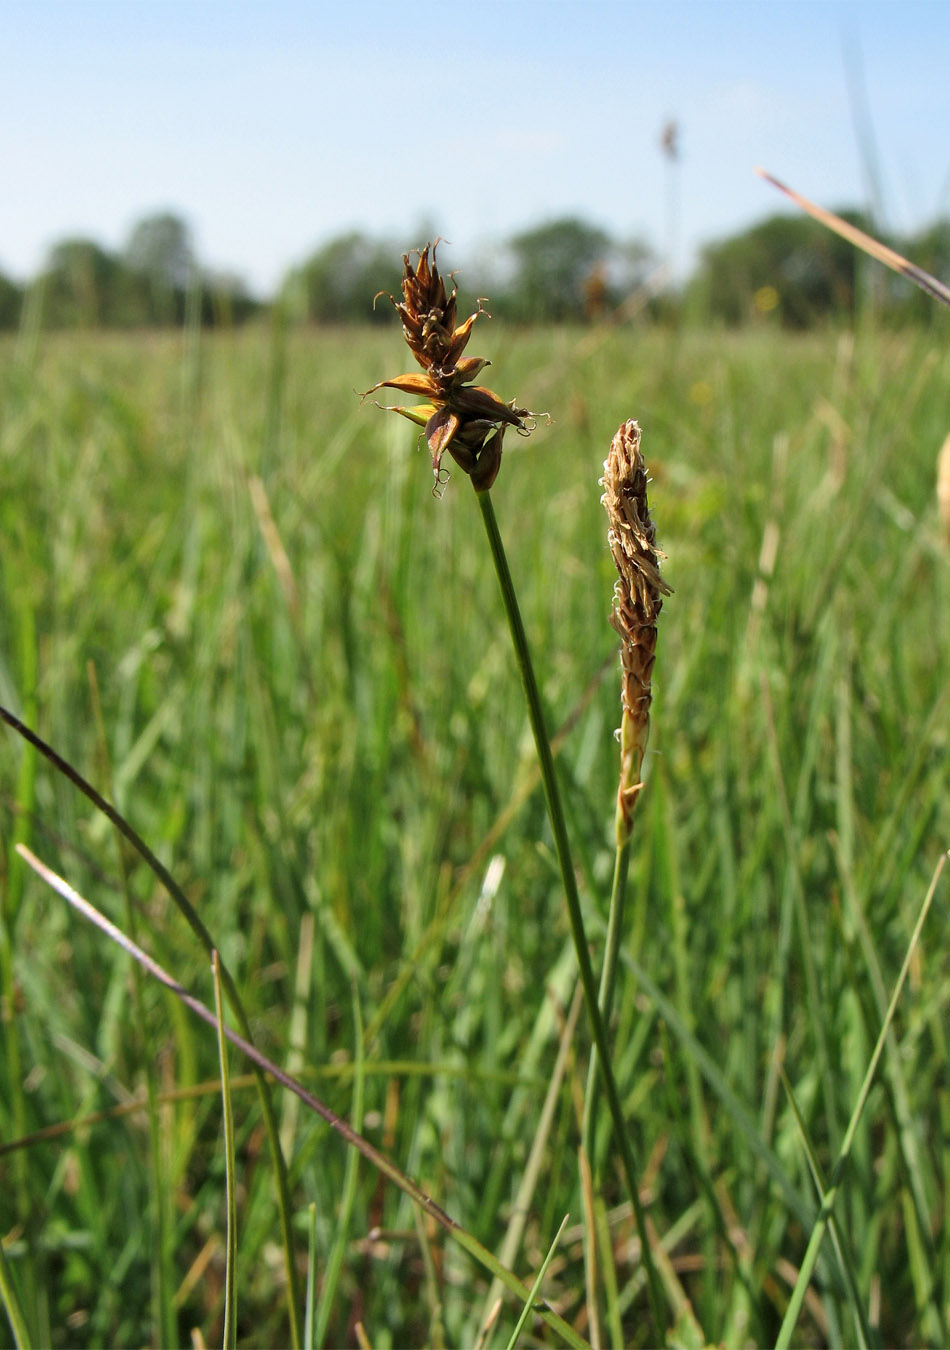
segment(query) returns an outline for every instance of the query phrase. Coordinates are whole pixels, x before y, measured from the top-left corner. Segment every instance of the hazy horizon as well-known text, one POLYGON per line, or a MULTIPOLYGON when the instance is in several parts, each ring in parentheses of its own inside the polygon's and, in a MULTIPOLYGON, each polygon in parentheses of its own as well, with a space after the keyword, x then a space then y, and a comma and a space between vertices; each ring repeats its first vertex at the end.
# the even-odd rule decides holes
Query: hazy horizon
POLYGON ((622 239, 639 238, 685 273, 703 243, 735 232, 787 206, 753 171, 758 163, 825 205, 872 208, 883 226, 905 234, 947 213, 949 96, 944 69, 950 31, 950 7, 935 3, 561 3, 557 0, 490 0, 476 9, 455 4, 411 18, 384 3, 353 3, 344 14, 329 5, 280 0, 265 8, 245 3, 69 4, 8 5, 3 26, 7 68, 0 104, 8 132, 0 151, 7 201, 0 237, 0 270, 21 281, 38 272, 55 242, 82 234, 117 252, 141 217, 168 209, 188 220, 203 264, 238 274, 258 297, 271 294, 286 271, 332 237, 354 228, 413 247, 425 230, 451 239, 455 257, 470 259, 519 230, 574 214, 622 239), (660 148, 661 130, 671 118, 678 123, 680 155, 674 165, 660 148))

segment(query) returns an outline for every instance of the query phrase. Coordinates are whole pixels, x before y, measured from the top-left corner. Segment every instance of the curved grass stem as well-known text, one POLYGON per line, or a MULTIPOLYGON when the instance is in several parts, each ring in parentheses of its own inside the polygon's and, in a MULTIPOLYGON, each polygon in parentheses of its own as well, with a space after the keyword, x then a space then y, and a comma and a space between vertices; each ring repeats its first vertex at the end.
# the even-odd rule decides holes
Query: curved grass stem
MULTIPOLYGON (((215 947, 209 932, 174 877, 118 810, 109 802, 67 761, 35 732, 5 707, 0 706, 0 720, 33 746, 107 818, 157 877, 194 933, 210 960, 215 947)), ((280 1144, 276 1115, 266 1079, 258 1065, 252 1061, 275 1182, 276 1198, 283 1248, 290 1340, 295 1349, 301 1345, 300 1302, 298 1295, 291 1212, 291 1201, 286 1163, 280 1144)), ((225 996, 247 1041, 252 1041, 250 1024, 236 985, 226 965, 219 961, 220 979, 225 996)))
POLYGON ((475 491, 503 597, 515 652, 521 674, 540 766, 548 811, 565 894, 568 915, 594 1046, 640 1241, 657 1344, 664 1342, 663 1294, 651 1250, 637 1184, 638 1170, 624 1119, 588 946, 563 809, 538 686, 518 602, 489 490, 475 491))

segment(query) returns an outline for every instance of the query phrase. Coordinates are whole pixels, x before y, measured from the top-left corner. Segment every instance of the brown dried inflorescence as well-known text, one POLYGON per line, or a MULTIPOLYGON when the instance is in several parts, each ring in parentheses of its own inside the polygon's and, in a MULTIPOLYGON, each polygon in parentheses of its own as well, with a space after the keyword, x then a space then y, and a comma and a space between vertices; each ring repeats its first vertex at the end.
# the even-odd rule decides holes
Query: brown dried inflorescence
POLYGON ((658 619, 664 596, 672 593, 658 571, 662 554, 655 544, 655 526, 649 511, 647 496, 648 480, 640 447, 641 434, 638 424, 631 420, 622 425, 613 439, 604 468, 602 502, 608 514, 608 541, 619 576, 615 586, 611 623, 622 639, 622 682, 621 767, 617 819, 618 840, 629 839, 634 805, 642 785, 639 775, 647 744, 658 619))
POLYGON ((409 373, 377 383, 367 394, 386 387, 421 397, 428 401, 413 407, 389 407, 423 428, 431 456, 437 491, 447 478, 441 459, 447 450, 481 492, 491 486, 500 466, 503 435, 510 425, 523 435, 533 430, 533 416, 528 410, 503 401, 489 389, 470 384, 489 362, 483 358, 462 356, 475 322, 484 312, 479 301, 477 310, 462 322, 457 324, 457 286, 449 294, 435 262, 438 241, 413 255, 405 254, 401 301, 388 296, 402 321, 405 340, 424 373, 409 373))

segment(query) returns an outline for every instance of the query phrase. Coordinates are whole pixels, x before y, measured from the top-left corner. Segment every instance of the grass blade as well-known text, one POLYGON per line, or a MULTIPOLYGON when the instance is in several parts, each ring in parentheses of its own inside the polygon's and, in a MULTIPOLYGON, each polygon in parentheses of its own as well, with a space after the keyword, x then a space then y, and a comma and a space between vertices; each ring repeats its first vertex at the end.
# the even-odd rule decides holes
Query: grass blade
MULTIPOLYGON (((214 946, 210 933, 170 872, 116 808, 104 798, 82 775, 47 743, 6 708, 0 705, 0 719, 35 748, 65 777, 86 796, 130 844, 160 881, 190 926, 210 959, 214 946)), ((257 1064, 254 1068, 275 1178, 287 1285, 287 1304, 292 1344, 296 1350, 300 1345, 299 1307, 286 1164, 280 1147, 278 1125, 269 1092, 257 1064)), ((226 965, 220 962, 222 985, 248 1044, 252 1041, 250 1025, 236 986, 226 965)), ((17 849, 26 858, 28 850, 17 849)))
MULTIPOLYGON (((850 1255, 844 1248, 840 1231, 833 1215, 829 1215, 829 1229, 840 1267, 845 1279, 855 1319, 855 1344, 862 1350, 872 1344, 872 1338, 850 1255)), ((792 1086, 783 1067, 778 1070, 792 1110, 820 1202, 824 1202, 827 1190, 819 1159, 808 1133, 806 1123, 800 1110, 792 1086)))
POLYGON ((800 1313, 803 1300, 813 1273, 857 1127, 864 1109, 910 967, 911 962, 948 855, 942 854, 927 891, 902 964, 880 1033, 850 1120, 838 1158, 832 1171, 830 1184, 822 1202, 776 1344, 778 1350, 789 1345, 800 1313))
POLYGON ((513 1350, 534 1308, 535 1302, 539 1295, 541 1286, 548 1267, 557 1247, 558 1243, 570 1216, 566 1213, 532 1284, 529 1297, 524 1306, 507 1346, 507 1350, 513 1350))
POLYGON ((0 1294, 17 1350, 30 1350, 33 1344, 14 1285, 10 1268, 3 1247, 2 1241, 0 1241, 0 1294))
POLYGON ((212 965, 222 1096, 225 1155, 226 1216, 225 1314, 222 1343, 226 1350, 233 1350, 236 1345, 236 1256, 237 1234, 235 1188, 234 1122, 230 1083, 230 1077, 218 954, 212 952, 212 965))
MULTIPOLYGON (((350 1226, 357 1185, 359 1153, 353 1148, 348 1154, 339 1211, 334 1226, 334 1242, 327 1261, 325 1277, 317 1315, 314 1342, 319 1346, 325 1343, 331 1315, 348 1242, 350 1226)), ((363 1031, 358 992, 354 984, 352 991, 354 1019, 354 1064, 355 1068, 351 1114, 353 1132, 358 1135, 362 1129, 364 1102, 364 1080, 363 1031)))
MULTIPOLYGON (((520 1298, 525 1299, 530 1295, 527 1287, 495 1258, 493 1254, 457 1223, 410 1178, 339 1116, 237 1032, 225 1026, 224 1034, 260 1071, 268 1074, 287 1090, 292 1092, 426 1213, 445 1229, 457 1244, 520 1298)), ((197 1016, 214 1029, 218 1025, 215 1015, 185 989, 155 961, 129 939, 62 878, 44 864, 29 850, 20 845, 17 852, 39 876, 81 914, 138 961, 152 976, 170 990, 197 1016)), ((538 1307, 538 1315, 575 1350, 586 1350, 587 1344, 552 1308, 538 1307)))
POLYGON ((304 1326, 304 1350, 317 1350, 318 1343, 315 1336, 317 1268, 316 1233, 316 1205, 311 1203, 308 1209, 308 1261, 306 1283, 306 1300, 304 1326))

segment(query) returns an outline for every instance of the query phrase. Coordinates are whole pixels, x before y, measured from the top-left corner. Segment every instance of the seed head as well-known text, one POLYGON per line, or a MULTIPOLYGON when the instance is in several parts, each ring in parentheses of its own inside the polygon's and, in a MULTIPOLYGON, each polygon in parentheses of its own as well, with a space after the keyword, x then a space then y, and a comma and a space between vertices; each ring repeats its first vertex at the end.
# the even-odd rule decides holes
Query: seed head
POLYGON ((652 672, 656 651, 657 620, 664 596, 672 593, 658 571, 662 553, 655 544, 655 526, 648 509, 646 472, 640 448, 641 433, 638 424, 631 420, 622 425, 613 439, 604 468, 602 502, 608 514, 608 541, 619 576, 614 588, 614 606, 609 620, 621 638, 622 685, 621 770, 617 812, 618 843, 626 842, 632 829, 632 812, 641 787, 640 772, 648 738, 652 672))
POLYGON ((426 401, 411 407, 389 407, 422 427, 431 454, 436 493, 448 478, 441 461, 446 449, 472 480, 477 491, 489 489, 500 467, 503 434, 510 425, 526 436, 534 428, 534 415, 512 402, 504 403, 492 390, 471 383, 489 362, 481 357, 462 357, 476 320, 484 313, 479 300, 476 312, 457 324, 457 286, 448 291, 436 264, 437 242, 405 257, 401 301, 388 297, 401 318, 404 337, 423 373, 409 373, 379 382, 363 396, 385 387, 422 397, 426 401))
POLYGON ((944 541, 950 548, 950 435, 948 435, 943 444, 938 456, 937 467, 937 495, 939 520, 944 541))

